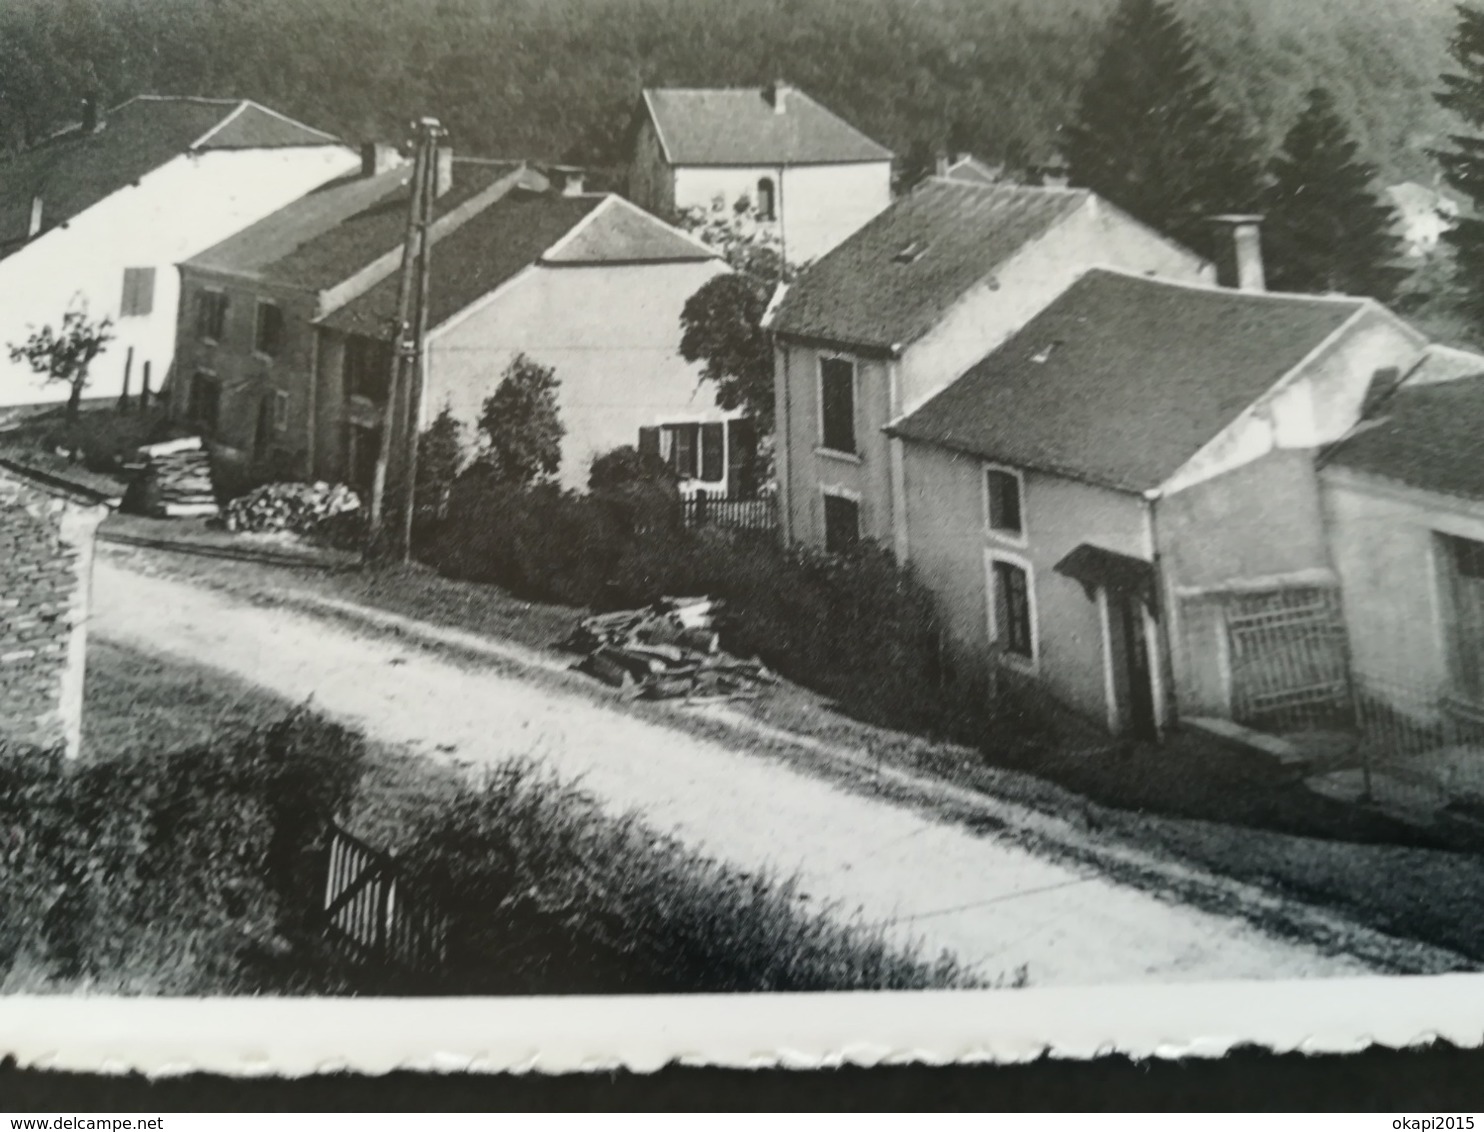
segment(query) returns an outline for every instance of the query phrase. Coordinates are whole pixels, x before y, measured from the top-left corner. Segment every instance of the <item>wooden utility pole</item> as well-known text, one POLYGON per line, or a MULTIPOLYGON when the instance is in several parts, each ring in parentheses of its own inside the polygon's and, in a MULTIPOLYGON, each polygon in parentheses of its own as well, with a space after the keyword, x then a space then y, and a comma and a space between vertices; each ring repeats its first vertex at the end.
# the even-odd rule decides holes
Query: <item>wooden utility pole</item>
POLYGON ((447 135, 436 119, 423 119, 428 158, 425 164, 419 239, 419 257, 417 269, 417 295, 413 349, 410 362, 405 421, 401 529, 398 549, 404 564, 412 560, 421 416, 427 385, 427 361, 426 340, 429 318, 432 244, 431 229, 438 188, 438 159, 440 143, 447 135))
POLYGON ((431 196, 433 167, 436 162, 435 120, 424 119, 418 123, 417 149, 410 183, 407 216, 398 288, 397 308, 393 328, 393 347, 372 485, 364 554, 366 558, 377 558, 383 550, 385 498, 389 462, 394 448, 394 431, 398 424, 398 408, 404 397, 408 358, 415 348, 412 338, 411 313, 419 252, 417 245, 422 230, 420 222, 425 197, 431 196))

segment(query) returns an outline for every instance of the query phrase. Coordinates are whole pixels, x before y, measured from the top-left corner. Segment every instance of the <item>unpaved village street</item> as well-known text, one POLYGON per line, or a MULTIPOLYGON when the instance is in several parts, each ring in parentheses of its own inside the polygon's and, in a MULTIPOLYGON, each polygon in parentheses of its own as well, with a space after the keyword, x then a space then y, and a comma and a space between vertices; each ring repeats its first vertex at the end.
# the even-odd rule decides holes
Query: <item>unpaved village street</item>
POLYGON ((995 836, 944 823, 890 801, 854 793, 769 760, 513 676, 447 660, 417 646, 289 609, 266 607, 214 590, 134 572, 104 555, 95 567, 92 633, 124 646, 185 660, 248 680, 291 701, 313 700, 315 708, 376 738, 430 755, 492 764, 513 756, 532 756, 566 778, 578 778, 613 811, 636 810, 651 825, 742 868, 797 875, 812 900, 890 927, 896 937, 951 951, 981 975, 994 979, 1024 966, 1032 985, 1208 978, 1271 978, 1364 972, 1365 963, 1306 944, 1271 937, 1243 920, 1212 914, 1114 881, 1092 867, 1048 861, 995 836))

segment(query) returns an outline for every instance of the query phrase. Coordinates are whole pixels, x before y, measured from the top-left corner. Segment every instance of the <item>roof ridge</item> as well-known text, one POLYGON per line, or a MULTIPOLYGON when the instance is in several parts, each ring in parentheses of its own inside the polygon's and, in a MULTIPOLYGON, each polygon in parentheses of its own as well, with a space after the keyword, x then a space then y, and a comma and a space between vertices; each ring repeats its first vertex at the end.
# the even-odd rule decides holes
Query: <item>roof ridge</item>
POLYGON ((692 233, 651 213, 619 194, 610 192, 606 194, 620 205, 638 214, 646 221, 694 245, 697 249, 706 253, 708 258, 722 258, 721 253, 715 248, 707 244, 692 233))
POLYGON ((287 115, 253 99, 242 99, 243 107, 249 106, 297 127, 330 140, 335 143, 343 143, 343 139, 287 115))
POLYGON ((226 125, 242 115, 246 111, 248 104, 247 100, 239 100, 233 110, 215 124, 186 148, 190 151, 197 150, 202 146, 213 136, 222 130, 226 125))
POLYGON ((1243 290, 1214 283, 1177 279, 1164 276, 1148 275, 1111 265, 1098 265, 1089 268, 1079 277, 1079 281, 1095 273, 1110 275, 1174 289, 1211 293, 1225 296, 1257 300, 1275 300, 1296 303, 1306 303, 1353 306, 1359 308, 1369 304, 1388 309, 1369 296, 1258 290, 1243 290))

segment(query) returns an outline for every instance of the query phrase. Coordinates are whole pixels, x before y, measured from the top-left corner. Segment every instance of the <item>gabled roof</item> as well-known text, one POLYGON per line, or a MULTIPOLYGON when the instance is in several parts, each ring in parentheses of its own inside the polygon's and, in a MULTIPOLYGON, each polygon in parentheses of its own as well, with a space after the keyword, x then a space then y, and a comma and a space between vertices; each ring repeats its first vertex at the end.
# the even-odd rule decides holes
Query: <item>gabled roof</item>
POLYGON ((369 178, 358 171, 333 180, 184 262, 181 267, 204 269, 258 279, 276 263, 346 220, 373 206, 409 183, 413 171, 410 162, 369 178))
POLYGON ((1131 492, 1157 489, 1237 417, 1368 305, 1367 300, 1254 293, 1170 282, 1098 269, 1086 273, 1014 336, 920 408, 887 429, 893 435, 1020 467, 1048 472, 1131 492))
POLYGON ((1434 343, 1426 347, 1422 361, 1407 377, 1408 384, 1418 385, 1484 375, 1484 355, 1465 349, 1434 343))
POLYGON ((986 186, 935 177, 921 184, 803 272, 778 307, 771 329, 782 335, 892 350, 929 331, 952 304, 1020 249, 1083 206, 1092 195, 1087 191, 1006 185, 986 186))
POLYGON ((172 97, 138 96, 107 112, 102 128, 92 133, 73 128, 0 164, 0 249, 27 239, 33 197, 42 197, 44 230, 66 222, 113 193, 139 181, 145 175, 184 153, 225 149, 294 147, 339 144, 336 138, 249 101, 172 97))
MULTIPOLYGON (((379 192, 367 206, 296 245, 270 262, 259 262, 251 269, 263 280, 283 286, 318 291, 338 285, 383 255, 400 247, 405 237, 409 187, 407 177, 394 170, 385 192, 379 192)), ((452 186, 435 202, 435 221, 522 168, 518 164, 455 161, 452 186)))
POLYGON ((893 154, 795 87, 781 87, 782 111, 775 110, 773 89, 758 88, 698 89, 646 89, 641 104, 655 129, 666 158, 671 165, 795 165, 890 161, 893 154))
MULTIPOLYGON (((438 326, 534 264, 563 268, 648 263, 703 262, 718 258, 715 252, 613 194, 568 196, 516 189, 434 243, 429 328, 438 326)), ((391 277, 320 320, 322 326, 366 336, 389 339, 396 309, 398 279, 391 277)))
POLYGON ((991 166, 971 155, 963 154, 949 164, 944 174, 949 179, 984 185, 1000 184, 1004 180, 1002 167, 991 166))
POLYGON ((1405 486, 1471 500, 1484 500, 1484 377, 1472 377, 1424 385, 1405 384, 1369 418, 1322 457, 1325 466, 1337 466, 1405 486))

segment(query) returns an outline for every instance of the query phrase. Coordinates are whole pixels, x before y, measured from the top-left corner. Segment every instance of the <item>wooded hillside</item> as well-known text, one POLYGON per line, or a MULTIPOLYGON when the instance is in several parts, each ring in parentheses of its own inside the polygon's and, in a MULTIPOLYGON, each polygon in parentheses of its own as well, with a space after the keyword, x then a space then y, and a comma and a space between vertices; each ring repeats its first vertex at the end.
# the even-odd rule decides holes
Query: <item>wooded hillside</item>
MULTIPOLYGON (((6 0, 0 17, 0 136, 12 147, 76 119, 79 100, 94 88, 112 102, 140 92, 250 97, 345 136, 399 138, 409 117, 430 112, 444 118, 461 150, 495 156, 594 158, 614 150, 642 84, 734 85, 787 77, 902 154, 916 142, 951 143, 993 157, 1037 156, 1054 146, 1057 126, 1071 111, 1109 0, 416 0, 6 0)), ((1328 85, 1368 155, 1390 180, 1432 176, 1422 148, 1447 127, 1432 100, 1454 16, 1449 0, 1178 0, 1223 94, 1269 148, 1276 146, 1312 84, 1328 85)))

